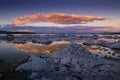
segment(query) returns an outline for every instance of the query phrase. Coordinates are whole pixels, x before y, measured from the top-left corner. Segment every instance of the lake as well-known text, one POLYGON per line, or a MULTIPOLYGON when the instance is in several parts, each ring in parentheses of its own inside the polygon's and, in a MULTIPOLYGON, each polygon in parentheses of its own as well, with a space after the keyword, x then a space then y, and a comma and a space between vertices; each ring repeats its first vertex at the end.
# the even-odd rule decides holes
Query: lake
MULTIPOLYGON (((50 54, 57 51, 62 48, 66 48, 68 44, 74 43, 81 44, 85 41, 86 38, 88 38, 88 36, 92 36, 90 35, 83 35, 84 34, 80 35, 47 35, 43 34, 41 35, 14 35, 16 36, 14 40, 18 40, 18 42, 20 38, 20 40, 25 39, 26 39, 26 43, 23 44, 19 43, 15 43, 11 41, 1 40, 0 41, 0 59, 4 60, 6 62, 13 62, 22 58, 24 58, 32 54, 39 56, 41 54, 50 54), (46 36, 50 38, 50 40, 54 40, 53 41, 51 44, 47 45, 42 44, 38 43, 34 43, 31 41, 32 37, 36 38, 41 37, 46 39, 46 36), (85 38, 83 38, 84 36, 85 38), (82 39, 81 37, 82 36, 82 39)), ((113 55, 111 54, 115 52, 114 51, 106 47, 94 45, 92 46, 85 46, 83 45, 88 51, 94 54, 96 54, 100 57, 104 57, 104 56, 115 58, 119 59, 117 58, 119 58, 119 54, 113 55), (107 48, 107 52, 106 50, 107 48), (96 47, 98 48, 95 48, 96 47)), ((111 42, 114 42, 120 40, 119 38, 116 39, 112 38, 104 37, 104 35, 100 35, 100 38, 94 40, 94 41, 103 40, 111 42)), ((118 34, 117 36, 119 36, 118 34)))

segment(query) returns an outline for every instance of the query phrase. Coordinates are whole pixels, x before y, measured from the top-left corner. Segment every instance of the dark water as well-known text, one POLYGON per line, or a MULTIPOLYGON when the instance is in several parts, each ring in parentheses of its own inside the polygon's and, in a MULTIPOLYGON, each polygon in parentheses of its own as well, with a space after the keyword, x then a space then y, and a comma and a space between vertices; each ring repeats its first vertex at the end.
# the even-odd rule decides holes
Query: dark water
POLYGON ((12 43, 2 42, 0 44, 0 59, 4 60, 6 62, 13 62, 18 59, 24 58, 25 57, 29 55, 25 52, 19 51, 12 47, 14 45, 12 43))

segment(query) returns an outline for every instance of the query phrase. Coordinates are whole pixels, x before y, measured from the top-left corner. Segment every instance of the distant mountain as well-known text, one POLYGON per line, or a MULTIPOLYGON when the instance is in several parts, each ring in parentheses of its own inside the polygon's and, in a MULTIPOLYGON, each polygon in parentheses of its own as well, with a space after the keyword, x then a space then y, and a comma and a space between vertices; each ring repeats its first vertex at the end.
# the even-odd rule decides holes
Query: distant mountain
POLYGON ((36 34, 33 32, 16 32, 12 31, 14 32, 10 31, 0 31, 0 34, 36 34))
POLYGON ((49 33, 106 33, 113 32, 111 33, 116 32, 114 33, 119 32, 120 32, 119 30, 116 30, 112 29, 112 31, 108 29, 114 28, 112 27, 105 27, 97 26, 99 27, 85 26, 74 26, 70 27, 72 26, 68 27, 46 27, 42 26, 44 27, 35 26, 37 27, 33 26, 21 26, 9 25, 5 27, 1 27, 0 30, 1 31, 15 32, 16 33, 20 32, 23 33, 21 32, 28 33, 30 32, 35 33, 44 33, 42 34, 49 33))

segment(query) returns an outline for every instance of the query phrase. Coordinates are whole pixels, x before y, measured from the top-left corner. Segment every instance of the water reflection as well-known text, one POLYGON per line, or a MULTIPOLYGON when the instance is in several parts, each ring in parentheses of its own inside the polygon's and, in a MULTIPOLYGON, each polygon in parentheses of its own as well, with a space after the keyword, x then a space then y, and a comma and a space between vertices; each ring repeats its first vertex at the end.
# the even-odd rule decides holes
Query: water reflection
MULTIPOLYGON (((87 39, 88 39, 90 38, 83 35, 76 36, 74 35, 70 36, 72 35, 68 35, 67 37, 62 37, 58 35, 54 35, 48 36, 47 35, 48 39, 53 40, 53 41, 54 42, 49 45, 44 45, 37 43, 32 43, 31 40, 34 35, 25 35, 21 36, 21 35, 19 36, 15 36, 15 39, 13 41, 9 41, 9 43, 7 40, 3 38, 3 40, 1 37, 0 42, 0 59, 3 59, 7 61, 7 60, 9 61, 13 60, 11 61, 15 61, 15 59, 22 58, 25 56, 26 56, 30 55, 25 53, 36 54, 40 55, 38 54, 41 53, 48 53, 48 54, 56 51, 60 49, 61 48, 66 48, 67 45, 73 43, 81 44, 87 39), (24 38, 26 42, 27 41, 26 43, 25 41, 25 44, 21 44, 22 40, 24 42, 24 38), (18 43, 20 44, 15 44, 18 43)), ((109 58, 109 56, 113 58, 117 58, 116 57, 120 58, 119 56, 120 56, 119 54, 114 54, 114 52, 109 49, 106 51, 107 48, 101 47, 101 46, 96 48, 92 46, 84 46, 86 47, 88 51, 92 53, 101 56, 99 57, 103 57, 107 55, 109 58)), ((110 42, 115 42, 119 40, 120 40, 120 38, 114 39, 116 38, 110 38, 100 37, 100 39, 99 37, 97 41, 96 39, 93 41, 97 42, 99 40, 104 40, 110 42)))
POLYGON ((12 47, 13 43, 8 43, 3 41, 1 42, 0 43, 0 59, 4 61, 5 62, 13 62, 18 60, 23 59, 29 56, 28 55, 28 54, 23 53, 25 52, 18 51, 14 48, 12 47))
POLYGON ((119 53, 115 51, 110 49, 111 48, 105 47, 104 47, 96 45, 91 45, 93 46, 85 46, 87 50, 93 54, 98 55, 96 56, 107 58, 111 58, 120 59, 120 54, 119 53))
POLYGON ((120 40, 120 39, 114 39, 102 38, 97 39, 99 40, 103 40, 109 42, 116 42, 120 40))
POLYGON ((98 52, 96 53, 100 52, 101 52, 101 51, 100 47, 95 47, 97 48, 90 46, 85 46, 88 51, 91 52, 98 52))
POLYGON ((60 49, 61 48, 66 48, 67 46, 67 44, 63 44, 51 45, 41 45, 27 44, 14 44, 13 47, 18 50, 21 51, 32 53, 36 53, 34 54, 41 53, 51 53, 56 51, 60 49))

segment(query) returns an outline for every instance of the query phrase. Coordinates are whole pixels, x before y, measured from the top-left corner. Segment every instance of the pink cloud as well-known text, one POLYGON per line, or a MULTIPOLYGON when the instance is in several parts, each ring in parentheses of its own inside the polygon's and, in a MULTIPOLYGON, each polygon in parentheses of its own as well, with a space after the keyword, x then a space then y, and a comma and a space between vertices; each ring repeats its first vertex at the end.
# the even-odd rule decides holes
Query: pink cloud
POLYGON ((60 24, 78 24, 85 23, 93 21, 97 21, 106 20, 109 18, 103 17, 97 16, 99 17, 93 16, 85 16, 73 14, 69 15, 71 14, 65 14, 61 13, 63 14, 55 13, 51 13, 49 14, 40 14, 28 15, 17 17, 16 18, 12 20, 12 23, 17 25, 21 25, 29 23, 44 22, 48 22, 60 24))

